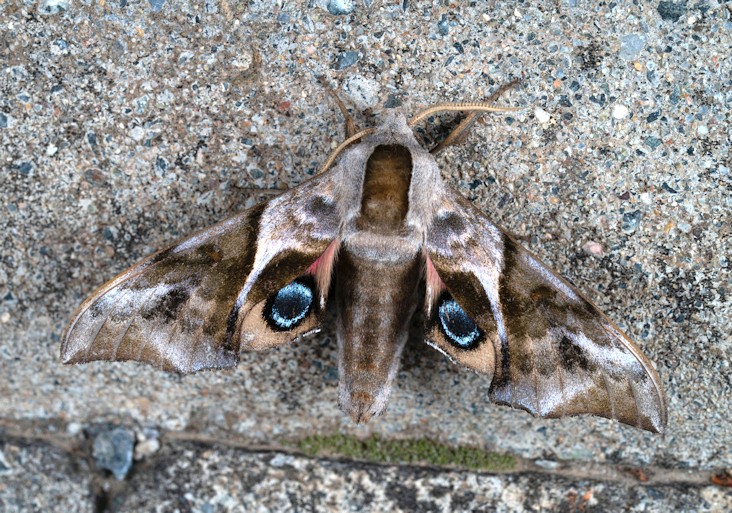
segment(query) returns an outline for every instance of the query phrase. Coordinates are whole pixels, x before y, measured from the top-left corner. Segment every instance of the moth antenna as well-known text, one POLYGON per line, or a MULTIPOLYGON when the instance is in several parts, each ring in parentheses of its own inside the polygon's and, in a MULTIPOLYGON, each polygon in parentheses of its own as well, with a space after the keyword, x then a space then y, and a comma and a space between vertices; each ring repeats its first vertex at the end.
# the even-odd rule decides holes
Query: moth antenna
POLYGON ((476 103, 472 102, 460 103, 454 103, 441 103, 424 109, 412 118, 407 124, 411 127, 426 117, 438 112, 464 111, 481 112, 511 112, 525 109, 525 107, 494 107, 482 102, 476 103))
MULTIPOLYGON (((467 139, 472 128, 484 112, 473 111, 454 129, 450 133, 446 138, 438 143, 435 147, 430 150, 431 154, 435 155, 448 146, 463 144, 467 139)), ((509 83, 502 86, 482 103, 489 104, 501 97, 504 93, 518 84, 519 79, 515 79, 509 83)))
POLYGON ((320 83, 332 97, 337 104, 345 119, 346 127, 346 138, 350 137, 356 133, 355 125, 352 117, 348 111, 345 105, 337 94, 330 85, 324 74, 317 77, 317 78, 320 83))
MULTIPOLYGON (((523 109, 523 107, 494 107, 490 105, 507 91, 516 86, 520 81, 520 79, 516 79, 501 87, 487 99, 482 102, 456 102, 441 103, 424 109, 418 112, 408 123, 410 127, 425 118, 435 113, 449 111, 470 111, 476 115, 467 119, 460 125, 466 124, 468 129, 476 121, 481 112, 509 112, 523 109)), ((467 130, 458 128, 456 132, 461 133, 467 130)))
POLYGON ((334 150, 318 172, 320 174, 326 171, 331 167, 335 160, 342 151, 351 144, 361 138, 374 132, 375 128, 366 129, 356 133, 355 126, 352 118, 345 105, 332 88, 324 75, 319 75, 317 79, 335 101, 345 118, 346 126, 346 133, 347 139, 334 150))
POLYGON ((376 128, 370 128, 361 131, 352 136, 347 139, 342 143, 331 153, 329 157, 325 163, 321 168, 318 173, 318 175, 328 170, 331 166, 340 153, 347 147, 354 142, 358 140, 367 135, 374 133, 376 130, 376 128))
MULTIPOLYGON (((467 132, 474 123, 481 112, 510 112, 524 109, 521 107, 494 107, 489 105, 505 92, 516 85, 520 80, 516 79, 501 88, 483 102, 442 103, 426 108, 419 112, 408 122, 408 126, 412 126, 421 120, 437 112, 450 111, 472 111, 476 116, 471 115, 458 127, 452 140, 435 148, 432 152, 438 151, 448 144, 455 144, 455 140, 467 132)), ((328 170, 342 151, 354 142, 376 131, 376 128, 370 128, 361 131, 349 137, 332 152, 317 174, 320 174, 328 170)), ((318 78, 328 91, 337 99, 337 96, 326 83, 324 79, 318 78)), ((340 108, 344 112, 344 107, 340 108)))

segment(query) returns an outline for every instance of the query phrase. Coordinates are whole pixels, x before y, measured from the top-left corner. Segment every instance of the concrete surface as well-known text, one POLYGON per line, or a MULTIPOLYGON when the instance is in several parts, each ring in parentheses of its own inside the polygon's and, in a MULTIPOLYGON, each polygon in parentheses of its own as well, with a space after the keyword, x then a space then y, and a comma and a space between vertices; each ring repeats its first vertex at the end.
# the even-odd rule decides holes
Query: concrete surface
MULTIPOLYGON (((205 1, 21 1, 0 2, 0 382, 0 438, 8 471, 0 471, 0 505, 10 511, 46 510, 71 500, 81 509, 213 511, 317 508, 372 499, 374 510, 395 504, 394 486, 440 508, 532 509, 572 509, 591 491, 585 510, 729 510, 732 493, 725 471, 732 468, 732 423, 730 419, 732 327, 730 126, 732 22, 729 5, 718 2, 475 2, 205 1), (141 365, 100 363, 65 368, 58 361, 59 339, 72 313, 96 287, 150 253, 267 198, 246 188, 289 188, 309 178, 343 137, 342 118, 314 77, 324 72, 356 114, 358 127, 374 126, 384 108, 400 106, 410 113, 433 102, 479 100, 517 76, 524 81, 503 103, 528 107, 517 114, 487 116, 464 145, 439 155, 444 178, 583 291, 636 342, 658 369, 669 401, 668 431, 659 437, 592 416, 548 421, 487 402, 488 380, 455 367, 420 341, 417 328, 406 350, 387 413, 365 427, 355 428, 336 406, 337 364, 332 317, 321 334, 268 353, 244 355, 235 370, 181 377, 141 365), (385 440, 433 440, 451 447, 478 448, 539 466, 529 471, 479 471, 368 464, 351 459, 317 459, 285 447, 309 436, 337 432, 355 441, 379 434, 385 440), (90 444, 109 426, 122 426, 135 436, 138 460, 121 483, 96 465, 90 444), (589 479, 552 473, 579 463, 606 468, 654 469, 669 482, 589 479), (188 488, 190 459, 237 467, 237 472, 211 471, 206 486, 188 488), (372 489, 355 486, 375 472, 383 477, 372 489), (292 491, 286 499, 276 488, 278 482, 292 491), (218 501, 217 485, 233 498, 218 501)), ((448 114, 418 128, 427 141, 435 141, 455 123, 448 114)))

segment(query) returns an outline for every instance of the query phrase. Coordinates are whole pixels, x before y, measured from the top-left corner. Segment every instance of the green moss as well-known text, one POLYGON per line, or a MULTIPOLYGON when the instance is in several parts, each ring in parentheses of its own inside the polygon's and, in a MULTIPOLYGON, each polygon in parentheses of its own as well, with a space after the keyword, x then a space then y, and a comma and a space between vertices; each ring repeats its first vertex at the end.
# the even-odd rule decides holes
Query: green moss
POLYGON ((453 465, 476 469, 495 471, 504 471, 514 469, 516 462, 515 457, 491 452, 480 449, 467 447, 453 447, 428 439, 387 440, 376 434, 364 440, 360 440, 351 435, 335 433, 331 435, 314 435, 288 444, 296 447, 306 454, 312 456, 325 452, 342 455, 351 458, 391 464, 405 463, 407 464, 424 463, 435 465, 453 465))

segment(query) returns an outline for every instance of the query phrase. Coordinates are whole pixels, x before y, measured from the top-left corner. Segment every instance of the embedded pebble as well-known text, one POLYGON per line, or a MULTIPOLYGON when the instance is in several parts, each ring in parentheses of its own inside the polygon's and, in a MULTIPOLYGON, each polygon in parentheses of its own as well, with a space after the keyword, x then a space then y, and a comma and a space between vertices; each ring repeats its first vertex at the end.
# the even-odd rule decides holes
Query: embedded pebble
POLYGON ((83 431, 83 425, 77 422, 71 422, 67 425, 66 432, 69 436, 75 436, 83 431))
POLYGON ((649 136, 644 141, 644 145, 645 145, 653 150, 655 150, 661 143, 661 142, 657 137, 649 136))
POLYGON ((4 452, 0 449, 0 476, 5 476, 9 475, 13 473, 13 468, 9 461, 6 458, 4 452))
POLYGON ((689 223, 683 222, 678 222, 677 226, 681 232, 686 233, 690 233, 692 229, 692 227, 689 223))
POLYGON ((107 429, 102 431, 94 438, 92 454, 97 466, 111 471, 118 480, 122 480, 127 474, 132 467, 134 443, 133 437, 128 431, 120 427, 112 429, 107 429))
POLYGON ((342 70, 351 66, 356 63, 359 59, 359 51, 348 51, 346 52, 340 53, 337 57, 335 68, 338 70, 342 70))
POLYGON ((625 106, 621 104, 617 104, 613 106, 612 113, 612 117, 619 120, 624 118, 628 115, 629 111, 629 109, 625 106))
POLYGON ((287 465, 291 465, 295 459, 293 455, 280 453, 274 456, 269 462, 270 465, 274 467, 281 467, 287 465))
POLYGON ((594 256, 600 257, 604 256, 602 245, 596 242, 592 241, 588 241, 583 246, 586 251, 594 256))
POLYGON ((637 59, 646 44, 647 38, 644 34, 631 34, 627 35, 621 36, 620 54, 621 59, 632 60, 637 59))
POLYGON ((139 126, 135 126, 130 132, 130 135, 134 140, 139 142, 140 141, 144 138, 145 132, 143 128, 139 126))
POLYGON ((0 128, 13 128, 15 125, 15 119, 10 115, 0 112, 0 128))
POLYGON ((535 460, 534 463, 539 466, 548 470, 556 470, 560 467, 560 463, 555 461, 547 460, 543 460, 539 459, 541 460, 535 460))
POLYGON ((447 15, 442 13, 442 17, 438 23, 438 30, 439 34, 443 36, 447 36, 449 33, 449 25, 447 21, 447 15))
POLYGON ((38 13, 42 14, 51 15, 60 13, 68 11, 70 2, 69 0, 43 0, 39 5, 38 13))
POLYGON ((547 123, 551 120, 551 115, 544 110, 540 108, 536 108, 534 112, 537 120, 541 123, 547 123))
POLYGON ((160 441, 156 438, 151 438, 144 441, 140 442, 135 445, 133 457, 136 462, 158 451, 160 447, 160 441))
POLYGON ((327 5, 327 9, 331 14, 336 15, 343 15, 350 14, 354 9, 354 5, 352 0, 329 0, 327 5))
POLYGON ((662 20, 676 22, 686 13, 687 9, 684 3, 676 3, 668 1, 661 1, 658 5, 657 10, 662 20))
POLYGON ((700 135, 707 135, 709 131, 707 127, 703 125, 699 125, 697 129, 697 133, 700 135))
POLYGON ((149 4, 150 5, 153 12, 157 12, 161 11, 165 3, 165 0, 148 0, 149 4))
POLYGON ((343 88, 359 110, 365 110, 375 106, 378 102, 378 96, 380 89, 380 84, 373 80, 368 79, 358 74, 347 78, 344 82, 343 88))
POLYGON ((638 227, 640 221, 641 215, 640 209, 630 213, 623 214, 623 216, 621 228, 623 232, 628 233, 633 233, 638 227))

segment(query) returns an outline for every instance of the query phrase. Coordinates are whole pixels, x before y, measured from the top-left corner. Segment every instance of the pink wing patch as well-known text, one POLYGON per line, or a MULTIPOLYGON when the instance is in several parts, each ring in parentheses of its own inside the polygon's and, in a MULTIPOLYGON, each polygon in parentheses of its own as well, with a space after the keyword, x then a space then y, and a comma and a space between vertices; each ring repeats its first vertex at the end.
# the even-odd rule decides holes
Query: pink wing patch
POLYGON ((334 267, 337 257, 340 244, 340 238, 336 237, 316 261, 306 270, 306 274, 310 274, 314 276, 318 288, 321 292, 321 302, 324 302, 329 289, 334 267))
POLYGON ((428 314, 431 314, 432 310, 439 298, 441 294, 446 288, 444 283, 438 274, 435 267, 426 250, 424 251, 425 259, 426 298, 426 303, 428 306, 428 314))

